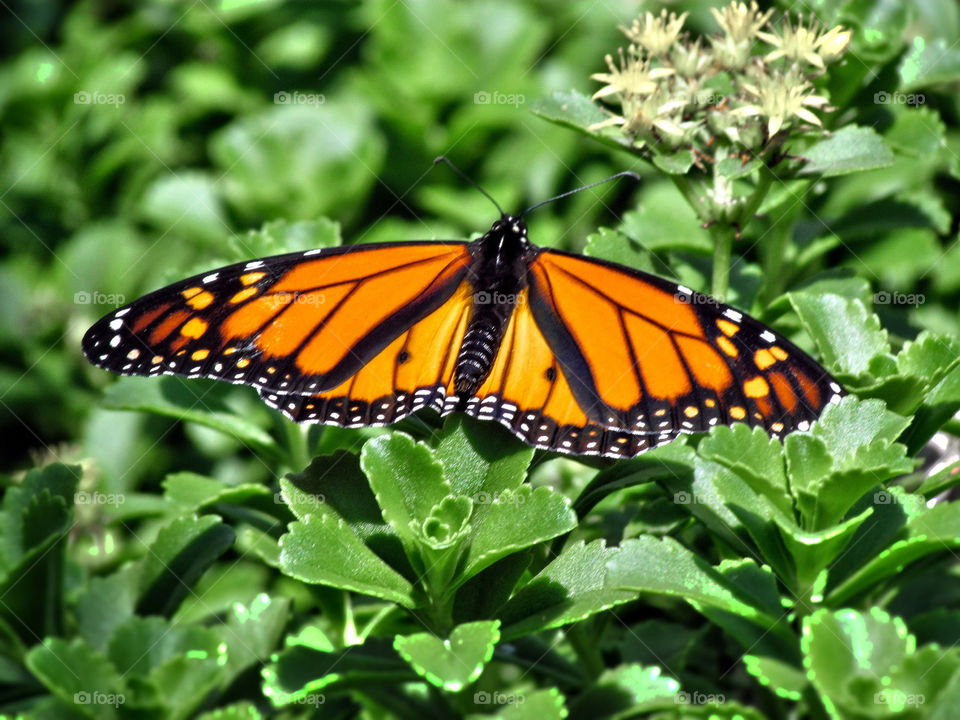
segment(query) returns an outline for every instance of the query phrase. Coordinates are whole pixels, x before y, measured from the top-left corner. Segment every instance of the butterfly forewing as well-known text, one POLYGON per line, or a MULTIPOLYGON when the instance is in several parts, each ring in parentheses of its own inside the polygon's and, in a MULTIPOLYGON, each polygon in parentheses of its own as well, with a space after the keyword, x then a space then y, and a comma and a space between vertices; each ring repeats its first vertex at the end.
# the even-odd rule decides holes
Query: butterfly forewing
POLYGON ((336 387, 351 378, 408 328, 446 303, 463 281, 470 258, 464 243, 400 243, 297 253, 237 264, 179 282, 150 294, 100 320, 85 335, 82 348, 89 359, 101 367, 124 374, 174 373, 193 377, 209 377, 251 385, 275 392, 313 392, 336 387))
POLYGON ((554 251, 542 251, 530 268, 530 294, 533 313, 563 369, 576 378, 588 398, 580 403, 597 423, 639 434, 662 434, 704 431, 717 424, 741 421, 762 427, 775 436, 808 427, 830 400, 839 399, 844 391, 827 372, 796 346, 750 317, 707 296, 653 276, 613 264, 554 251))

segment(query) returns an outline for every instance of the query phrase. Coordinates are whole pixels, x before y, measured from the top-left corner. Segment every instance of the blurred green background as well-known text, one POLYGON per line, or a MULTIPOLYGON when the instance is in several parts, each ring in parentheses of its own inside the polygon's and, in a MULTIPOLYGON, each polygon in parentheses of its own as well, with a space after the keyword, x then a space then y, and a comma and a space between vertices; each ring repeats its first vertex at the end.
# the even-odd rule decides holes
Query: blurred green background
MULTIPOLYGON (((479 193, 431 160, 445 154, 511 210, 628 168, 646 176, 639 189, 626 181, 550 205, 529 218, 536 243, 581 250, 589 234, 640 204, 625 220, 625 232, 640 242, 696 254, 702 231, 667 179, 627 155, 615 153, 532 114, 533 102, 558 90, 596 91, 589 74, 604 70, 603 56, 623 43, 617 24, 629 23, 640 7, 632 1, 453 2, 423 1, 318 2, 212 2, 36 2, 5 5, 0 72, 0 405, 5 469, 22 469, 38 459, 110 458, 105 473, 161 477, 179 452, 180 466, 209 466, 179 425, 96 408, 109 376, 82 360, 79 340, 85 329, 115 303, 231 259, 256 256, 242 234, 273 220, 312 220, 325 215, 341 224, 344 242, 468 236, 487 229, 496 212, 479 193)), ((960 254, 956 247, 957 95, 950 91, 960 70, 958 6, 944 0, 903 3, 863 0, 816 3, 821 16, 856 28, 854 45, 832 90, 840 110, 827 120, 829 126, 853 121, 876 126, 899 154, 894 168, 817 184, 806 197, 797 240, 842 238, 829 258, 882 290, 926 293, 922 307, 878 308, 894 331, 908 338, 921 326, 956 334, 960 254), (925 93, 923 105, 879 104, 874 95, 904 87, 908 78, 925 93)), ((716 29, 707 3, 678 3, 675 9, 692 11, 687 27, 711 33, 716 29)), ((810 13, 805 3, 781 3, 780 9, 810 13)), ((733 252, 757 253, 747 242, 733 252)))

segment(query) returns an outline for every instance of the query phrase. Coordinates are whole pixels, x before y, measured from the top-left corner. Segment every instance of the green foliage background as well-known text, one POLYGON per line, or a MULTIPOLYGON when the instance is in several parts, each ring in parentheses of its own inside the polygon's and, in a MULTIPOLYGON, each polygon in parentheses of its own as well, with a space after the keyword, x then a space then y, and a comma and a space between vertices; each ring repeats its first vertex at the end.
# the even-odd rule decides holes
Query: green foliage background
MULTIPOLYGON (((819 171, 778 183, 733 249, 730 301, 797 339, 860 396, 832 409, 812 433, 781 444, 744 428, 725 429, 616 465, 535 455, 497 428, 427 418, 402 424, 400 433, 295 427, 261 405, 252 390, 213 383, 111 378, 82 359, 79 338, 114 303, 228 261, 345 242, 467 236, 487 228, 496 214, 484 197, 431 161, 444 153, 511 210, 630 168, 644 181, 603 186, 538 210, 528 221, 534 242, 613 259, 709 290, 711 237, 664 172, 583 133, 558 92, 589 94, 637 7, 629 2, 201 2, 24 3, 5 6, 0 81, 0 422, 5 487, 0 527, 0 712, 31 717, 454 717, 471 714, 510 717, 955 717, 960 704, 960 587, 954 554, 960 541, 960 513, 948 494, 960 475, 957 463, 921 466, 926 442, 941 428, 954 461, 960 391, 958 202, 960 11, 952 1, 831 0, 776 5, 855 30, 850 55, 823 81, 834 106, 824 125, 874 128, 885 159, 855 158, 842 168, 821 149, 819 171), (764 247, 779 232, 787 242, 772 297, 764 247)), ((688 28, 716 31, 706 3, 689 3, 688 28)))

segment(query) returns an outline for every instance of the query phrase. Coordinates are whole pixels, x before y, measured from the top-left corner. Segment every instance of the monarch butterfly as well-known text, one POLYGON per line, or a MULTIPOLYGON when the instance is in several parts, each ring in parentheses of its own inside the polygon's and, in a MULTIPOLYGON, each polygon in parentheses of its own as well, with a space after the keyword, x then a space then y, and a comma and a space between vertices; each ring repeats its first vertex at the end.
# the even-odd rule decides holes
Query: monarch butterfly
POLYGON ((845 394, 840 385, 804 352, 751 317, 687 287, 614 263, 533 245, 521 216, 502 214, 485 235, 472 242, 396 242, 313 250, 233 264, 159 289, 102 318, 83 336, 83 352, 94 365, 123 374, 210 377, 255 387, 263 400, 294 421, 354 427, 391 424, 427 406, 445 415, 455 411, 500 423, 529 445, 568 454, 631 457, 684 433, 704 431, 719 423, 743 422, 765 428, 773 437, 809 427, 826 405, 845 394))

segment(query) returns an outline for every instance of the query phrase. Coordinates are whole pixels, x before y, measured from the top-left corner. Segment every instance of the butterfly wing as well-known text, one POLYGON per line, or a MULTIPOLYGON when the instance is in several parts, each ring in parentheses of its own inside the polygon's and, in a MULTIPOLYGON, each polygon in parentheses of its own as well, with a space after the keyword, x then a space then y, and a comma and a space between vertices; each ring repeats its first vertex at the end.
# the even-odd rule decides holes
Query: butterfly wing
POLYGON ((158 290, 102 318, 83 337, 83 351, 94 364, 118 373, 148 375, 164 373, 221 379, 256 386, 266 393, 313 393, 338 388, 348 381, 361 382, 357 372, 369 364, 382 373, 382 366, 374 362, 388 347, 395 347, 412 326, 431 315, 458 291, 472 258, 465 243, 424 242, 354 246, 289 254, 229 266, 158 290))
POLYGON ((611 428, 589 417, 576 389, 578 378, 563 366, 535 319, 530 298, 532 288, 527 288, 521 293, 489 375, 465 407, 466 413, 483 420, 496 420, 525 442, 536 447, 572 454, 629 457, 676 437, 676 432, 653 434, 634 434, 623 429, 611 428))
POLYGON ((598 425, 656 437, 707 430, 714 425, 740 421, 763 427, 774 436, 807 428, 828 403, 844 394, 842 388, 822 367, 794 345, 754 319, 707 296, 650 275, 611 263, 544 249, 531 264, 528 276, 531 313, 568 380, 573 394, 590 419, 598 425))
POLYGON ((308 395, 276 392, 265 388, 258 389, 262 399, 294 421, 310 423, 316 422, 351 427, 387 425, 397 421, 423 407, 430 407, 438 411, 455 407, 457 399, 453 387, 455 362, 468 322, 474 293, 470 284, 464 281, 449 299, 426 317, 408 327, 385 348, 340 385, 329 390, 308 395))

